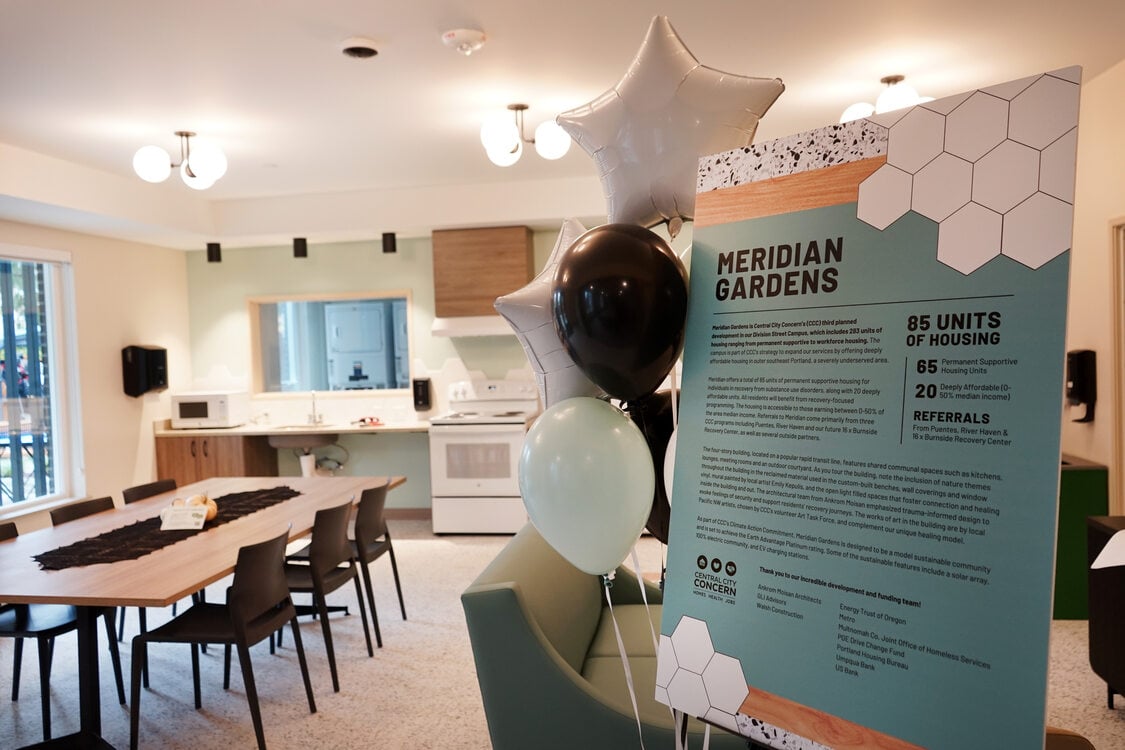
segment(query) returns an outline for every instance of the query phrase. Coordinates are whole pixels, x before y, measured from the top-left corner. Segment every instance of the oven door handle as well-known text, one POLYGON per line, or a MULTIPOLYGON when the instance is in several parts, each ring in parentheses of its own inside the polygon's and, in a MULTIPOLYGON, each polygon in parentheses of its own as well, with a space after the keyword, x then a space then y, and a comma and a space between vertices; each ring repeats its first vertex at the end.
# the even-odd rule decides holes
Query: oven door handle
POLYGON ((517 424, 474 424, 442 425, 431 425, 429 429, 431 435, 445 437, 450 437, 462 435, 481 435, 486 434, 510 437, 514 434, 520 434, 526 431, 526 424, 521 423, 517 424))

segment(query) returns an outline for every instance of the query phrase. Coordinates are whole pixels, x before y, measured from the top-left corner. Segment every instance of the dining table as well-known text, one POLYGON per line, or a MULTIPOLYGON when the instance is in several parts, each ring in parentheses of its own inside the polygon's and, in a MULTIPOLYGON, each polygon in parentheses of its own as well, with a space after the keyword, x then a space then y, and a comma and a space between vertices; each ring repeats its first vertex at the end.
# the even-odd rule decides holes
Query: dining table
MULTIPOLYGON (((348 500, 357 503, 363 490, 388 484, 391 489, 405 483, 405 476, 284 477, 218 477, 206 479, 108 511, 81 518, 59 526, 27 533, 0 545, 0 601, 11 603, 54 603, 75 605, 78 613, 77 639, 80 728, 77 733, 29 746, 33 748, 113 748, 101 735, 100 687, 98 673, 98 619, 100 607, 164 607, 232 574, 240 547, 275 537, 288 526, 291 541, 311 533, 316 512, 348 500), (128 526, 155 518, 176 499, 204 495, 221 503, 223 496, 289 487, 296 495, 212 528, 206 528, 137 558, 45 570, 35 557, 128 526)), ((152 534, 172 533, 153 529, 152 534)))

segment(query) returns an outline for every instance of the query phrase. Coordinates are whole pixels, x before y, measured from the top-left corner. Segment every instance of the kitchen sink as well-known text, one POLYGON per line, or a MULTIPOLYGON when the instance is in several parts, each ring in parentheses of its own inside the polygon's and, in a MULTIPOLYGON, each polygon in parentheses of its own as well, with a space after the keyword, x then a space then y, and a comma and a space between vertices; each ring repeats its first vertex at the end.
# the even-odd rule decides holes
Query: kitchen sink
POLYGON ((276 449, 295 449, 309 451, 315 448, 328 446, 338 442, 338 434, 314 432, 301 432, 306 430, 315 429, 312 425, 292 425, 272 428, 277 430, 292 431, 288 434, 270 434, 267 439, 270 446, 276 449))

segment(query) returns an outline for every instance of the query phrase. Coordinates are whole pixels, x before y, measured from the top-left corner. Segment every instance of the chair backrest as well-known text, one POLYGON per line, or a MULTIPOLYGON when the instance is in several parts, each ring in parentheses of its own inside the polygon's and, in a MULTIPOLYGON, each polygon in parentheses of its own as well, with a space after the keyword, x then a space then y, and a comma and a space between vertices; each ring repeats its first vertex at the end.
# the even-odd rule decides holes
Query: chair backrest
POLYGON ((347 527, 352 504, 348 501, 338 506, 317 511, 315 515, 309 552, 310 571, 315 578, 322 576, 342 563, 351 559, 351 551, 347 536, 347 527))
POLYGON ((284 571, 286 546, 288 542, 289 528, 276 537, 240 548, 236 562, 232 583, 229 589, 227 602, 235 628, 245 636, 248 644, 256 643, 278 627, 277 622, 283 623, 295 616, 284 571))
POLYGON ((123 501, 127 504, 159 494, 177 489, 177 483, 174 478, 158 479, 152 482, 131 487, 123 490, 123 501))
POLYGON ((108 496, 95 498, 64 506, 50 511, 50 517, 54 526, 100 512, 113 509, 114 505, 112 498, 108 496))
POLYGON ((4 541, 18 537, 18 530, 16 524, 13 522, 0 523, 0 541, 4 541))
POLYGON ((358 545, 363 546, 370 544, 387 533, 387 527, 384 515, 384 510, 389 484, 363 490, 357 509, 355 523, 355 538, 358 545))

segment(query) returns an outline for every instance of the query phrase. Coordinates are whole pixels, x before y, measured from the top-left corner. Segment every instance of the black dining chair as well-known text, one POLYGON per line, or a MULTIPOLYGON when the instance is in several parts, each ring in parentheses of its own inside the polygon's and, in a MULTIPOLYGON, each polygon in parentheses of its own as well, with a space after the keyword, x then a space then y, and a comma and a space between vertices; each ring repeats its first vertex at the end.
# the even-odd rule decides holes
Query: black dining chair
POLYGON ((177 489, 177 481, 173 478, 167 478, 127 488, 122 492, 124 504, 127 504, 159 494, 177 489))
POLYGON ((191 645, 195 709, 201 708, 199 665, 199 645, 204 643, 223 644, 226 650, 224 689, 229 689, 229 661, 231 645, 237 649, 245 689, 258 745, 261 750, 266 748, 259 704, 250 656, 249 648, 269 636, 288 622, 292 630, 310 712, 315 714, 316 708, 295 609, 286 582, 284 567, 284 554, 288 536, 288 530, 274 538, 241 548, 238 553, 232 584, 228 589, 225 604, 197 602, 184 612, 161 626, 133 638, 132 645, 130 720, 130 747, 135 750, 138 745, 141 665, 146 661, 149 643, 186 643, 191 645))
POLYGON ((50 511, 50 516, 53 526, 58 526, 64 523, 97 513, 114 509, 114 504, 111 497, 107 496, 85 500, 60 507, 50 511))
POLYGON ((286 580, 291 593, 312 594, 313 605, 297 605, 298 614, 311 614, 319 616, 329 662, 334 692, 339 692, 338 676, 329 620, 326 595, 338 589, 351 579, 354 583, 369 655, 374 655, 368 626, 363 594, 351 547, 347 537, 347 529, 352 503, 349 501, 341 505, 316 511, 308 553, 307 562, 288 558, 285 565, 286 580))
POLYGON ((384 514, 386 498, 390 483, 382 486, 363 490, 357 507, 354 526, 351 537, 354 558, 359 566, 363 579, 369 609, 376 636, 378 646, 382 648, 382 640, 376 612, 369 564, 387 553, 389 557, 403 621, 407 620, 399 574, 390 532, 384 514))
MULTIPOLYGON (((98 513, 113 510, 115 506, 111 497, 105 496, 81 501, 57 508, 50 511, 51 524, 56 527, 62 524, 98 513)), ((115 607, 101 607, 98 612, 105 622, 107 636, 115 678, 121 703, 125 704, 125 694, 118 647, 114 631, 114 622, 117 612, 115 607)))
MULTIPOLYGON (((129 504, 159 494, 177 489, 177 482, 172 477, 126 488, 122 493, 124 503, 129 504)), ((119 641, 124 641, 125 616, 126 608, 122 607, 119 612, 117 637, 119 641)), ((138 606, 138 630, 142 633, 147 631, 147 622, 146 609, 138 606)), ((172 611, 173 617, 176 613, 176 605, 174 602, 172 611)), ((145 686, 149 687, 146 681, 145 686)))
MULTIPOLYGON (((77 630, 77 612, 75 607, 69 605, 49 604, 0 604, 0 638, 13 638, 12 701, 18 701, 24 639, 34 638, 37 642, 40 682, 42 728, 44 741, 51 739, 50 698, 49 682, 55 637, 77 630)), ((118 696, 121 703, 125 703, 123 684, 120 680, 120 663, 118 651, 110 629, 110 651, 118 681, 118 696)), ((0 542, 15 538, 19 534, 15 523, 2 523, 0 527, 0 542)))

